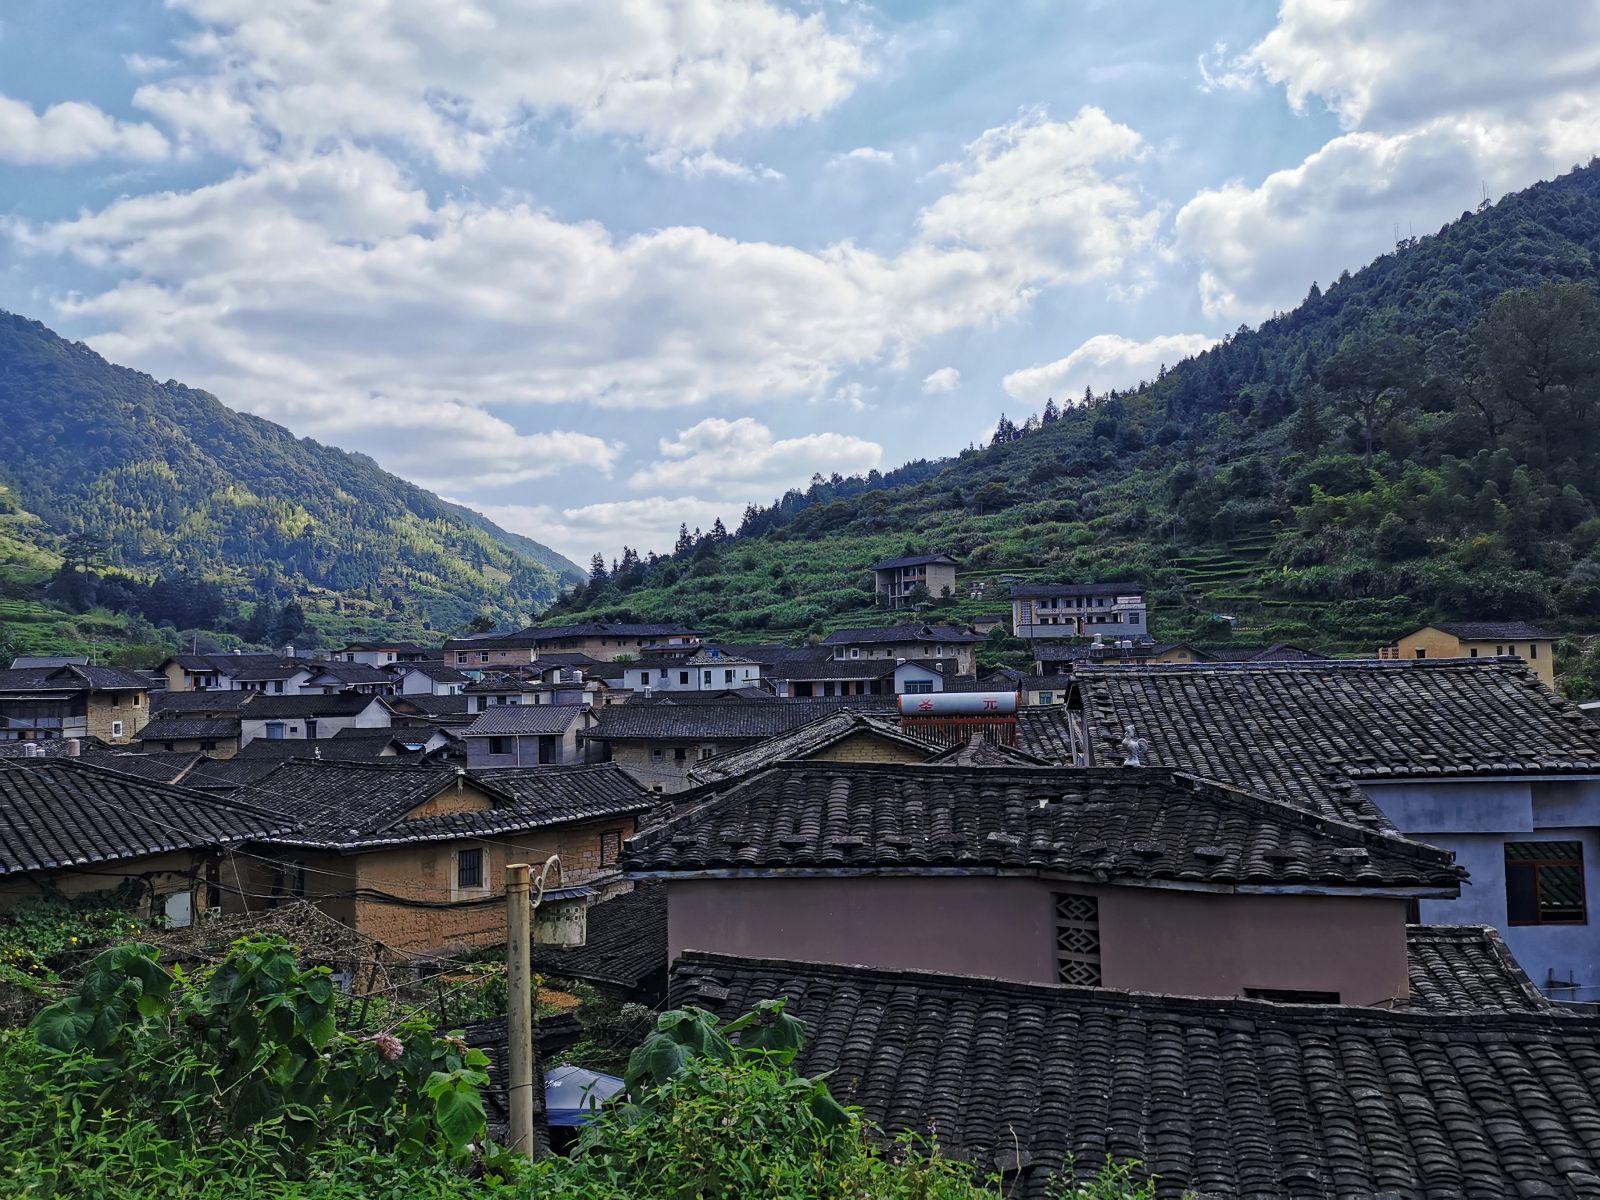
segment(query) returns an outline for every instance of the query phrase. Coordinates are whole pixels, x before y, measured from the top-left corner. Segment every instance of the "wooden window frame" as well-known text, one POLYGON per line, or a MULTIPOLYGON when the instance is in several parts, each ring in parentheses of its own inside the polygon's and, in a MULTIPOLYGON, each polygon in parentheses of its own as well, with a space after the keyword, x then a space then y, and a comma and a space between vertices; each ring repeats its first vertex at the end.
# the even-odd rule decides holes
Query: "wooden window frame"
POLYGON ((1517 927, 1551 926, 1556 927, 1580 927, 1589 924, 1584 866, 1581 839, 1549 839, 1544 842, 1505 843, 1503 852, 1507 886, 1507 925, 1517 927), (1544 919, 1541 909, 1540 875, 1545 868, 1575 868, 1577 873, 1578 901, 1582 915, 1576 919, 1544 919), (1513 919, 1510 912, 1510 871, 1512 867, 1531 868, 1533 873, 1534 920, 1513 919), (1575 857, 1561 858, 1511 858, 1510 852, 1511 845, 1544 844, 1561 844, 1569 842, 1578 847, 1578 853, 1575 857))

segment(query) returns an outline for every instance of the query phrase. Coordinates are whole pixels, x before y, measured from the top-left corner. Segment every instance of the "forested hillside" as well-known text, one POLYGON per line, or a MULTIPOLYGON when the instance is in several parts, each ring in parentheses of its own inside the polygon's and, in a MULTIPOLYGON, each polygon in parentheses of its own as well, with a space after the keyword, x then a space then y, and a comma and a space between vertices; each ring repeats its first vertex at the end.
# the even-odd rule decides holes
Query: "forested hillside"
POLYGON ((0 519, 1 603, 33 607, 36 618, 54 604, 78 612, 99 608, 154 624, 208 628, 262 605, 255 622, 263 636, 293 628, 278 618, 290 605, 327 630, 413 632, 457 628, 485 609, 499 619, 519 622, 551 599, 577 569, 554 552, 385 472, 370 459, 295 437, 281 426, 227 408, 211 395, 110 364, 80 343, 69 343, 34 321, 0 313, 0 519))
POLYGON ((551 617, 583 613, 685 618, 723 635, 815 634, 875 617, 865 567, 876 558, 904 552, 950 551, 965 563, 959 597, 932 599, 932 615, 958 617, 1002 609, 1008 578, 1139 579, 1153 589, 1157 636, 1306 641, 1367 651, 1430 616, 1531 617, 1576 630, 1600 626, 1600 304, 1595 291, 1600 250, 1600 168, 1594 164, 1461 216, 1431 236, 1408 240, 1359 272, 1311 289, 1303 304, 1161 373, 1105 395, 1058 399, 1035 417, 1002 420, 992 445, 882 476, 815 481, 766 508, 750 507, 736 535, 687 534, 670 557, 625 560, 567 598, 551 617))

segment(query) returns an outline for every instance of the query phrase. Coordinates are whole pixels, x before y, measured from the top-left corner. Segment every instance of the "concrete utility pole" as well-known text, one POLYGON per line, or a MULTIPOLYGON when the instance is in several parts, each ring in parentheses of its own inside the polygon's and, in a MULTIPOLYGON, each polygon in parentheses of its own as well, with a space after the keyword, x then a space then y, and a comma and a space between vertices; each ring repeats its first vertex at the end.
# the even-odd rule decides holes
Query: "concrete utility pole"
POLYGON ((508 1078, 509 1118, 508 1139, 510 1152, 533 1158, 537 1153, 535 1134, 535 1078, 534 1003, 531 958, 531 925, 530 866, 518 863, 506 866, 508 992, 508 1078))

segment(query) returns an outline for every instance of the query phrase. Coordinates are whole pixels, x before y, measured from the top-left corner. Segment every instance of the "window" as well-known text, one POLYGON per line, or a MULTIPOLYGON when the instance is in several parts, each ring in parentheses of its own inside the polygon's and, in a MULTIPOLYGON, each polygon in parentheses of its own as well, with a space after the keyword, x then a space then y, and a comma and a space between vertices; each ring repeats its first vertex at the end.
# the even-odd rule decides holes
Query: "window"
POLYGON ((933 680, 907 680, 904 686, 904 693, 917 695, 933 693, 933 680))
POLYGON ((217 749, 217 740, 202 740, 200 744, 203 751, 212 751, 217 749))
POLYGON ((488 663, 490 660, 490 652, 485 651, 479 653, 479 661, 483 663, 488 663))
POLYGON ((1478 648, 1469 648, 1469 658, 1477 658, 1479 655, 1478 648))
POLYGON ((467 664, 469 657, 468 652, 457 652, 455 656, 457 665, 463 665, 467 664))
POLYGON ((112 693, 111 702, 112 707, 121 707, 121 698, 120 693, 112 693))
POLYGON ((1530 660, 1536 660, 1538 657, 1538 645, 1535 643, 1530 643, 1528 656, 1530 660))
POLYGON ((1243 992, 1246 998, 1258 999, 1290 1004, 1340 1004, 1340 993, 1308 990, 1257 988, 1246 987, 1243 992))
POLYGON ((855 659, 859 659, 860 655, 860 651, 859 648, 851 648, 850 653, 850 658, 855 659))
POLYGON ((1415 652, 1415 657, 1418 659, 1426 659, 1427 655, 1426 649, 1422 648, 1418 648, 1415 652))
POLYGON ((457 855, 457 887, 461 889, 478 888, 484 886, 484 866, 483 857, 484 851, 480 848, 458 850, 457 855))
POLYGON ((1576 841, 1507 842, 1504 850, 1508 922, 1512 925, 1557 924, 1586 924, 1586 909, 1581 842, 1576 841))
POLYGON ((1504 655, 1504 645, 1497 645, 1495 651, 1496 657, 1504 655))
POLYGON ((679 685, 687 685, 689 682, 689 672, 685 671, 679 671, 679 685))
POLYGON ((1127 616, 1127 623, 1131 625, 1137 625, 1141 623, 1142 613, 1136 612, 1130 612, 1127 616))
POLYGON ((735 672, 731 669, 724 670, 724 682, 730 684, 734 683, 735 679, 735 672))
POLYGON ((703 670, 703 684, 708 685, 712 683, 713 679, 713 672, 710 670, 703 670))
POLYGON ((677 764, 682 764, 686 762, 687 758, 687 749, 682 747, 678 747, 673 749, 674 761, 677 764))
POLYGON ((499 755, 507 753, 507 739, 504 737, 490 737, 488 740, 489 753, 492 755, 499 755))
POLYGON ((1100 986, 1102 982, 1097 897, 1077 894, 1056 894, 1055 899, 1055 939, 1058 982, 1086 986, 1100 986))
POLYGON ((265 735, 268 740, 283 740, 285 736, 285 725, 281 722, 268 722, 265 727, 265 735))
POLYGON ((615 865, 620 857, 622 835, 620 831, 613 830, 601 832, 599 839, 599 863, 602 867, 615 865))
POLYGON ((111 723, 112 738, 119 738, 123 736, 124 725, 123 721, 118 720, 111 723))
POLYGON ((1047 705, 1053 703, 1054 697, 1052 692, 1041 692, 1039 695, 1039 703, 1047 705))
POLYGON ((653 763, 659 763, 663 761, 664 757, 664 750, 661 748, 651 748, 650 753, 650 761, 653 763))
POLYGON ((541 735, 538 740, 538 762, 542 765, 552 765, 556 760, 556 737, 552 735, 541 735))

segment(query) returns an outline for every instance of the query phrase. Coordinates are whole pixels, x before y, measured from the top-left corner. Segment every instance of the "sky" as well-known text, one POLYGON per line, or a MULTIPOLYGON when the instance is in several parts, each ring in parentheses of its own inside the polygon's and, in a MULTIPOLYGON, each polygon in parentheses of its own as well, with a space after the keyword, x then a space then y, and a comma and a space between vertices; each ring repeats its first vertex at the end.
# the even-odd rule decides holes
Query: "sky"
POLYGON ((1002 411, 1019 421, 1046 401, 1135 384, 1241 326, 1294 306, 1309 289, 1477 206, 1600 154, 1600 0, 1284 0, 1056 0, 796 0, 5 0, 0 6, 0 304, 162 380, 173 378, 381 465, 574 557, 669 548, 680 522, 705 528, 822 474, 868 472, 985 441, 1002 411))

